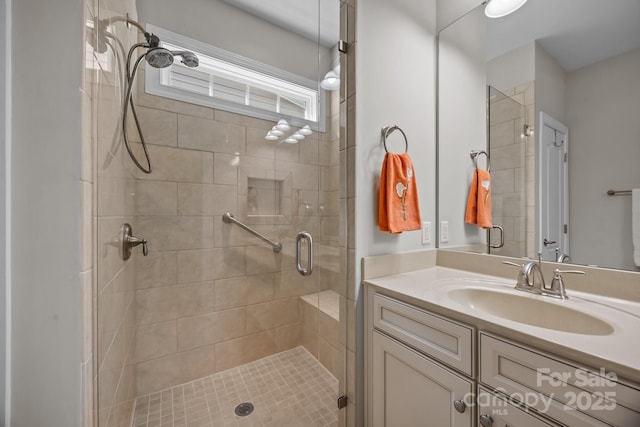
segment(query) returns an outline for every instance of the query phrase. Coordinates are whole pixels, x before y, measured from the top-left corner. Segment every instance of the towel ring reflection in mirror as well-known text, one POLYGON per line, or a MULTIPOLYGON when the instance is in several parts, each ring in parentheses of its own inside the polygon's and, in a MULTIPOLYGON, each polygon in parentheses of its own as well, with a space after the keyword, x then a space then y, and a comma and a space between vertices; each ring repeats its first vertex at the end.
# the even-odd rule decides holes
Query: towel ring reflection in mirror
POLYGON ((408 152, 408 141, 406 135, 402 129, 396 125, 392 126, 389 126, 383 127, 381 131, 382 135, 385 152, 389 153, 389 152, 386 145, 387 139, 387 137, 393 133, 396 130, 400 131, 404 138, 405 144, 405 153, 408 152))
POLYGON ((484 154, 486 157, 486 171, 490 173, 490 158, 488 154, 485 150, 471 150, 470 152, 470 156, 473 161, 474 165, 474 166, 477 170, 478 166, 477 163, 478 157, 479 155, 484 154))

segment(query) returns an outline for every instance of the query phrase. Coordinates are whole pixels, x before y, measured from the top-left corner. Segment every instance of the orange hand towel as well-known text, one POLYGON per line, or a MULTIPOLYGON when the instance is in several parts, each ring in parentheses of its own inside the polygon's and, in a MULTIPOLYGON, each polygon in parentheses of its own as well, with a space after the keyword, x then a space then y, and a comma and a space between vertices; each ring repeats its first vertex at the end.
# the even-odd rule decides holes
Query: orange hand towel
POLYGON ((492 228, 491 199, 491 181, 489 172, 481 169, 476 169, 472 181, 469 192, 465 217, 465 222, 471 224, 475 224, 479 227, 484 228, 492 228))
POLYGON ((420 230, 421 222, 419 208, 418 193, 413 165, 410 156, 406 153, 399 154, 387 153, 383 162, 380 179, 379 206, 379 230, 396 234, 405 231, 420 230))

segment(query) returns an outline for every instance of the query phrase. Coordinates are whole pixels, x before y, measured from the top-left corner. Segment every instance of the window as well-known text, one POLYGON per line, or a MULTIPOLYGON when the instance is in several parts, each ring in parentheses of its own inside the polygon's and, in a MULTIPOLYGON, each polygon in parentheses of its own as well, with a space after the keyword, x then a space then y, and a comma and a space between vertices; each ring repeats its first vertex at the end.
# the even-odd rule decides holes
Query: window
POLYGON ((319 91, 317 82, 221 49, 148 24, 146 29, 160 37, 162 46, 170 50, 184 50, 193 51, 198 57, 200 65, 196 68, 189 68, 177 61, 172 66, 162 69, 146 68, 145 91, 151 94, 274 121, 285 117, 294 127, 308 125, 315 130, 324 131, 324 92, 319 91))

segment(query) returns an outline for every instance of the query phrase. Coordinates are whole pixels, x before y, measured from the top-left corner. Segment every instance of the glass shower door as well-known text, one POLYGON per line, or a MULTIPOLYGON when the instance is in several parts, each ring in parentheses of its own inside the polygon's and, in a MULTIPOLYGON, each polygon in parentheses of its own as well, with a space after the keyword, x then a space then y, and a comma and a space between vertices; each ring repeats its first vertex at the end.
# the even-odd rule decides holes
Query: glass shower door
POLYGON ((532 195, 528 185, 526 170, 527 138, 524 134, 525 116, 525 108, 517 99, 521 99, 524 104, 524 87, 511 90, 512 97, 492 87, 488 86, 488 145, 491 164, 492 198, 492 217, 494 226, 500 226, 503 231, 492 229, 489 233, 489 253, 511 256, 521 257, 526 255, 528 232, 527 228, 529 211, 527 195, 532 195))
MULTIPOLYGON (((297 297, 299 310, 299 345, 292 351, 306 367, 306 378, 295 394, 308 395, 308 404, 315 415, 307 418, 305 426, 346 425, 346 409, 338 409, 339 396, 346 395, 346 338, 347 334, 346 215, 342 210, 345 205, 341 191, 341 180, 346 178, 340 171, 340 91, 325 89, 319 84, 328 73, 335 72, 339 77, 338 26, 333 27, 321 23, 335 21, 339 16, 339 2, 336 0, 333 8, 327 6, 330 2, 320 2, 319 15, 319 42, 314 52, 308 51, 308 63, 315 61, 308 71, 318 84, 318 119, 310 125, 312 132, 304 131, 304 123, 296 122, 296 116, 282 116, 291 125, 276 143, 275 158, 275 177, 283 180, 281 197, 288 217, 283 228, 285 246, 283 260, 284 279, 291 282, 276 284, 297 297), (310 240, 306 236, 311 236, 312 250, 308 251, 310 240)), ((343 398, 339 405, 347 404, 343 398)))
MULTIPOLYGON (((275 1, 261 11, 243 6, 245 2, 230 0, 222 2, 134 0, 100 7, 98 19, 132 16, 164 41, 198 53, 201 67, 186 69, 176 62, 162 73, 143 62, 137 77, 134 100, 154 171, 147 175, 134 167, 121 142, 122 73, 112 47, 108 48, 99 74, 95 100, 98 120, 94 165, 97 176, 97 342, 95 348, 98 384, 97 410, 99 427, 123 425, 214 426, 230 425, 323 426, 344 425, 346 417, 338 410, 337 398, 345 392, 346 292, 346 232, 340 168, 340 92, 321 89, 319 81, 338 65, 339 0, 296 2, 296 15, 304 25, 286 25, 272 14, 275 1), (131 259, 121 260, 117 245, 122 223, 130 223, 135 235, 148 241, 148 255, 135 247, 131 259), (260 63, 250 82, 247 72, 226 73, 209 56, 222 51, 234 66, 260 63), (228 212, 249 228, 282 245, 281 252, 242 227, 222 220, 228 212), (157 83, 178 92, 153 93, 150 87, 157 83), (196 102, 210 95, 223 99, 218 105, 196 102), (303 231, 312 238, 300 240, 300 259, 296 259, 297 236, 303 231), (311 274, 299 274, 297 264, 311 274)), ((140 34, 118 20, 113 29, 125 50, 134 44, 140 34)), ((130 130, 134 152, 141 154, 138 136, 130 130)))

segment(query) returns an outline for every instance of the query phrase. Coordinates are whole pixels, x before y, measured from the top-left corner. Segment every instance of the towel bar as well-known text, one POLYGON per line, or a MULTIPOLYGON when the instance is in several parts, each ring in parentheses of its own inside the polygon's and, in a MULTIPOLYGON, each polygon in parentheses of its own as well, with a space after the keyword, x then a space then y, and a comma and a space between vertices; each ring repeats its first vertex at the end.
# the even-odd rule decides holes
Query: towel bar
POLYGON ((387 126, 382 128, 381 131, 383 139, 383 143, 385 150, 385 152, 389 152, 387 148, 386 143, 387 137, 391 134, 396 130, 399 130, 402 134, 404 138, 405 144, 405 153, 408 152, 408 141, 406 135, 402 129, 396 125, 392 126, 387 126))
POLYGON ((478 167, 477 162, 477 157, 482 154, 486 155, 487 165, 487 169, 486 167, 487 172, 490 172, 490 158, 486 150, 471 150, 470 152, 470 156, 473 161, 474 165, 474 166, 477 170, 478 167))

